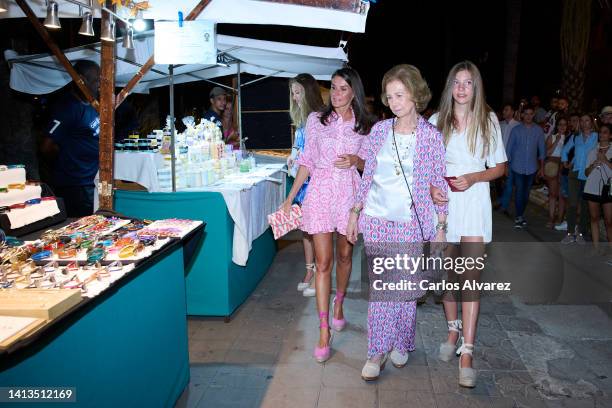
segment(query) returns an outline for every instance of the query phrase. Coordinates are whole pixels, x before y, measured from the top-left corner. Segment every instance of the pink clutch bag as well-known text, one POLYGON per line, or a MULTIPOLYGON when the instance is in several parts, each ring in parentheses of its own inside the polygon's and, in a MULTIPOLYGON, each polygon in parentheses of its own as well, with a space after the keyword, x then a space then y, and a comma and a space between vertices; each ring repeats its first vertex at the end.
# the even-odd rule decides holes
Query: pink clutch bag
POLYGON ((269 224, 272 228, 274 239, 277 239, 283 236, 289 232, 300 227, 302 219, 302 211, 300 206, 295 203, 292 207, 288 216, 283 210, 279 210, 267 216, 269 224))

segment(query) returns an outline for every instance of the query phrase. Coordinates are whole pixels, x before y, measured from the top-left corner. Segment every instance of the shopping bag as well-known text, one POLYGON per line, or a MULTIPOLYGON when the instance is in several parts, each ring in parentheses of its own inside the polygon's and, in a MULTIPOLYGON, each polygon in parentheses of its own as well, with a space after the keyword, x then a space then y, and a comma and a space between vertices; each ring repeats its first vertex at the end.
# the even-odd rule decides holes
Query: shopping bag
POLYGON ((277 239, 283 236, 289 232, 300 227, 302 219, 302 211, 300 206, 296 204, 291 206, 289 214, 287 214, 281 209, 267 216, 268 222, 272 228, 274 239, 277 239))

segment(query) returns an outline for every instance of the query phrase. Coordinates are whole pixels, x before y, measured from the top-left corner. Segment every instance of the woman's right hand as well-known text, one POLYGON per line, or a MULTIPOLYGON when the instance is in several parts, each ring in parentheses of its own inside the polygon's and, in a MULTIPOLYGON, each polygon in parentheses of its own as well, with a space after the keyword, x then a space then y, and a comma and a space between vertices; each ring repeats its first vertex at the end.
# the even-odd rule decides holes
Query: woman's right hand
POLYGON ((291 200, 288 199, 284 201, 278 209, 284 211, 285 214, 289 216, 292 204, 292 200, 291 200))
POLYGON ((347 227, 347 239, 350 243, 354 245, 357 241, 358 235, 358 219, 359 215, 352 211, 351 211, 348 222, 347 227))

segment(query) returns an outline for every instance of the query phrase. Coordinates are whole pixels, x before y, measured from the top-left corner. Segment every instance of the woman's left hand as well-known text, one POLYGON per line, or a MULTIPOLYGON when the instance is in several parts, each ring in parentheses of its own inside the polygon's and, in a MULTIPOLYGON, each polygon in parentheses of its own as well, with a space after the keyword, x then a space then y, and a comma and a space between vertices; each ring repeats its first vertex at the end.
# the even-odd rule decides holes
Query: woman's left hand
POLYGON ((444 192, 440 189, 432 185, 430 185, 430 194, 434 203, 434 204, 439 206, 443 205, 449 201, 448 198, 444 192))
POLYGON ((358 160, 358 156, 350 154, 345 154, 341 155, 338 155, 338 160, 334 161, 334 165, 336 168, 343 169, 348 169, 356 165, 358 160))
POLYGON ((473 176, 470 174, 465 174, 461 176, 460 176, 453 180, 451 180, 452 185, 457 189, 461 191, 464 191, 470 188, 474 183, 475 182, 473 176))

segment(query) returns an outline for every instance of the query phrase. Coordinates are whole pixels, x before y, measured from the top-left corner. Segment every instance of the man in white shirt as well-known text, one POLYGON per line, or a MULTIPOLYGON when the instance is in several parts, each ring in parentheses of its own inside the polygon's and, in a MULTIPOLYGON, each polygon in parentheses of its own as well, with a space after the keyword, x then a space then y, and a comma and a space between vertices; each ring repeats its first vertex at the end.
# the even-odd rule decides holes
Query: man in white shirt
MULTIPOLYGON (((494 185, 497 197, 497 201, 494 205, 495 210, 501 206, 504 206, 504 209, 507 209, 512 193, 512 180, 509 173, 509 177, 500 177, 494 181, 494 185), (504 195, 504 190, 509 188, 510 197, 505 197, 504 195)), ((521 123, 513 118, 515 113, 513 106, 510 104, 505 104, 502 111, 502 119, 500 122, 500 126, 502 133, 502 139, 506 149, 509 137, 509 135, 514 127, 521 123)), ((509 192, 505 192, 506 196, 509 192)))
POLYGON ((502 137, 505 148, 506 147, 511 130, 521 122, 514 119, 514 110, 511 104, 507 104, 503 106, 502 116, 502 120, 500 123, 502 133, 502 137))

